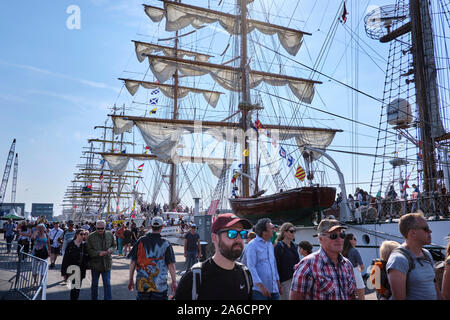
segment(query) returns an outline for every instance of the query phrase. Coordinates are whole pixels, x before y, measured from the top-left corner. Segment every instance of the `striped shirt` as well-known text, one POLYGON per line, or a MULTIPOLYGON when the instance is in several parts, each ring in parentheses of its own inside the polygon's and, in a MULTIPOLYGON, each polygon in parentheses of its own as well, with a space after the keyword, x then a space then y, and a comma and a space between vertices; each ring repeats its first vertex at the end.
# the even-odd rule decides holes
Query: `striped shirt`
POLYGON ((337 266, 335 265, 322 248, 320 250, 313 253, 302 259, 296 266, 296 270, 293 276, 291 291, 303 294, 306 300, 349 300, 354 298, 356 287, 356 283, 351 262, 339 253, 337 266))

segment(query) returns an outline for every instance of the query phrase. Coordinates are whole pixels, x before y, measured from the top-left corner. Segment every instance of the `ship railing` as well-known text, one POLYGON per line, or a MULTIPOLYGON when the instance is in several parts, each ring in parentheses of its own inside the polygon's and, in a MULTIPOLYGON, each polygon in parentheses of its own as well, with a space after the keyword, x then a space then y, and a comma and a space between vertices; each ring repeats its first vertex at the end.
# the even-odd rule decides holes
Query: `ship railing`
POLYGON ((13 276, 6 282, 12 283, 9 292, 14 295, 15 292, 19 293, 22 297, 28 300, 38 300, 40 296, 40 300, 46 300, 48 265, 47 261, 36 257, 28 253, 23 251, 24 247, 16 243, 9 244, 5 242, 0 242, 0 269, 7 271, 13 276))
POLYGON ((388 199, 373 199, 369 205, 363 203, 359 208, 352 209, 352 220, 356 222, 367 223, 389 220, 399 218, 405 214, 413 212, 422 212, 426 218, 433 217, 438 219, 442 218, 446 219, 450 218, 449 211, 450 195, 446 194, 435 194, 429 195, 421 195, 415 199, 396 199, 392 200, 388 199))

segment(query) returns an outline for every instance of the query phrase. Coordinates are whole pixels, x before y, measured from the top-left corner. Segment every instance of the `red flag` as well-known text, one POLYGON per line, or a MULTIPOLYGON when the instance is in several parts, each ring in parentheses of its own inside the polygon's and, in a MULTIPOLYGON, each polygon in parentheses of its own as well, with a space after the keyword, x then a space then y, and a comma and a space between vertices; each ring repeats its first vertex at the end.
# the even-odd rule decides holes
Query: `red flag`
POLYGON ((346 8, 346 4, 344 1, 344 6, 342 16, 341 16, 343 23, 346 23, 347 19, 348 12, 346 8))

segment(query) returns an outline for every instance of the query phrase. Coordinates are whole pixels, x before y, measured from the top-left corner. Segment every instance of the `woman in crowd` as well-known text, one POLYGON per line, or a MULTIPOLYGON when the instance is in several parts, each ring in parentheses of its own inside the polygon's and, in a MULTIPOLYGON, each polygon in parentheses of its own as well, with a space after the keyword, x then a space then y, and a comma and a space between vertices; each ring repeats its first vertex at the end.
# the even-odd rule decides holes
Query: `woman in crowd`
MULTIPOLYGON (((38 224, 34 232, 31 237, 34 242, 34 246, 32 251, 32 255, 43 260, 47 260, 49 255, 50 249, 50 241, 48 237, 47 238, 46 228, 45 224, 38 224)), ((32 273, 34 281, 34 285, 39 285, 38 275, 40 274, 42 278, 45 273, 46 268, 46 264, 40 261, 33 259, 32 262, 32 273)))
POLYGON ((344 244, 342 255, 350 260, 351 264, 352 262, 357 288, 357 296, 359 300, 365 300, 365 286, 364 282, 362 278, 361 272, 363 272, 365 268, 361 257, 357 249, 355 248, 357 241, 353 234, 350 233, 345 235, 344 244))
POLYGON ((85 278, 88 261, 88 254, 85 241, 85 235, 86 231, 83 229, 77 229, 75 235, 74 239, 67 245, 63 259, 61 269, 61 276, 63 276, 66 282, 68 278, 74 271, 76 276, 71 282, 72 288, 70 292, 70 300, 78 300, 83 279, 85 278), (79 279, 77 279, 77 271, 68 270, 70 265, 73 269, 72 265, 73 266, 79 266, 79 279))
POLYGON ((294 266, 300 261, 297 249, 295 244, 293 241, 295 238, 295 233, 296 229, 292 223, 284 223, 281 227, 274 250, 275 257, 281 285, 281 289, 280 300, 289 300, 290 291, 294 270, 294 266))
MULTIPOLYGON (((22 252, 29 253, 30 248, 31 228, 30 229, 26 222, 27 221, 23 221, 20 226, 20 228, 18 240, 18 244, 19 244, 23 246, 22 252)), ((20 246, 18 246, 18 250, 17 248, 18 254, 20 251, 20 246)))

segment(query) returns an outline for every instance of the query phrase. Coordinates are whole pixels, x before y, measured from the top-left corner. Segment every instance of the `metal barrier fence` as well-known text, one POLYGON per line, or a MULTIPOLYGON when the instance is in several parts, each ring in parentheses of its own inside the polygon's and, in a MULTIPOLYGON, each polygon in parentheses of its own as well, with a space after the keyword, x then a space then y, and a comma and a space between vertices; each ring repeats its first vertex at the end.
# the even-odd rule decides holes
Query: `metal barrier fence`
POLYGON ((22 251, 22 246, 15 243, 10 244, 11 247, 8 249, 9 244, 5 242, 0 242, 0 268, 9 271, 15 271, 15 276, 8 281, 14 282, 10 291, 15 291, 19 293, 28 300, 36 300, 40 297, 41 300, 46 300, 48 264, 46 260, 41 259, 22 251))
POLYGON ((426 217, 434 217, 438 216, 445 219, 450 217, 449 211, 450 199, 450 195, 435 195, 429 196, 421 196, 416 199, 409 199, 405 201, 404 199, 391 200, 385 199, 373 201, 370 205, 363 205, 358 209, 351 210, 355 219, 359 214, 364 222, 371 222, 377 220, 383 220, 389 218, 398 218, 407 213, 413 212, 422 211, 426 217))

